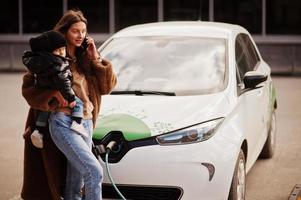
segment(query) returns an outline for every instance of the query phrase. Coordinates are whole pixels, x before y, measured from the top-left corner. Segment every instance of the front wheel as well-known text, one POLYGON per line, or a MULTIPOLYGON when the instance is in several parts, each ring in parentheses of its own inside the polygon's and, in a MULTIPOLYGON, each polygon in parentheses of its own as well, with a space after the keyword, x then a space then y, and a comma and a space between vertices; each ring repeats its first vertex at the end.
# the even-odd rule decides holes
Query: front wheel
POLYGON ((233 177, 229 194, 228 200, 245 200, 246 182, 246 175, 245 162, 245 158, 244 154, 242 150, 240 150, 236 163, 233 177))
POLYGON ((275 109, 272 114, 271 119, 270 127, 267 139, 262 150, 261 155, 260 153, 260 158, 272 158, 274 154, 276 143, 276 118, 275 109))

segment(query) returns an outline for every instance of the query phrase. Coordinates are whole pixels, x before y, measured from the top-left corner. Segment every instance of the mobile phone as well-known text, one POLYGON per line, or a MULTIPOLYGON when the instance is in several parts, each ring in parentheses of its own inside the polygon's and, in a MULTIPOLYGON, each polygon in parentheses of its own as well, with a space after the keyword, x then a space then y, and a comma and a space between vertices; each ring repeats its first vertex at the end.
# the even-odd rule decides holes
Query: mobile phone
POLYGON ((81 45, 82 50, 86 50, 88 46, 88 41, 87 37, 85 37, 81 45))

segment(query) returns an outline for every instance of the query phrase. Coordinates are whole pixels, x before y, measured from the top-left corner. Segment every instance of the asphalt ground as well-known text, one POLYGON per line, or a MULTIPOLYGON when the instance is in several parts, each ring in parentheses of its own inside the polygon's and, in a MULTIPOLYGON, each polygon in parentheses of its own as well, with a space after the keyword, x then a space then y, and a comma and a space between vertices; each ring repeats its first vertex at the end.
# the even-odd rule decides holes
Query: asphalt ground
MULTIPOLYGON (((277 92, 278 107, 277 112, 277 147, 275 155, 272 159, 262 160, 258 160, 250 171, 247 176, 247 200, 287 200, 294 186, 301 183, 301 105, 301 77, 278 77, 273 77, 276 86, 277 92)), ((22 73, 0 73, 0 168, 0 200, 20 200, 20 191, 22 186, 23 154, 24 145, 22 135, 27 114, 28 106, 21 94, 22 73)))

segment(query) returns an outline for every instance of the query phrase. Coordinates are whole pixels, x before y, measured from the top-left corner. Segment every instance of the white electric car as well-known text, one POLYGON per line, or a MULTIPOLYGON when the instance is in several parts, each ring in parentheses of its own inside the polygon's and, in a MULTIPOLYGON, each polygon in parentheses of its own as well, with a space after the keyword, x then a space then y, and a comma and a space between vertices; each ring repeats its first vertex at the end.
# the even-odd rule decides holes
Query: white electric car
MULTIPOLYGON (((271 69, 262 58, 250 34, 240 26, 230 24, 207 22, 159 22, 128 27, 116 33, 99 48, 101 55, 112 62, 114 70, 118 78, 117 86, 111 94, 103 97, 101 113, 97 122, 93 138, 96 146, 107 146, 112 140, 117 143, 109 155, 108 164, 112 176, 117 186, 126 199, 153 200, 241 200, 245 199, 246 175, 259 156, 269 158, 273 156, 275 145, 276 121, 275 110, 277 106, 275 90, 271 77, 271 69)), ((104 199, 119 199, 112 186, 107 173, 104 173, 103 194, 104 199)), ((105 169, 105 160, 102 154, 100 161, 105 169)))

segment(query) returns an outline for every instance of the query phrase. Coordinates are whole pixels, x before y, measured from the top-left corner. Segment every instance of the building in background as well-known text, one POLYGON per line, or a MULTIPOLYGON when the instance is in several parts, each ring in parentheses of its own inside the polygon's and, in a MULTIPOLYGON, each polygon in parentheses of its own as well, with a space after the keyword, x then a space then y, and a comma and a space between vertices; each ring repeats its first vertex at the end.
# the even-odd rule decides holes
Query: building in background
POLYGON ((28 48, 28 42, 29 38, 35 36, 39 33, 51 29, 66 10, 74 8, 78 8, 82 10, 88 20, 88 26, 89 34, 93 36, 99 45, 111 35, 117 31, 128 26, 137 24, 162 21, 194 20, 223 22, 232 23, 241 25, 250 31, 259 47, 264 58, 271 66, 273 73, 301 74, 301 0, 50 0, 2 0, 0 8, 1 17, 0 18, 0 69, 16 70, 17 69, 25 69, 20 59, 23 51, 28 48))

